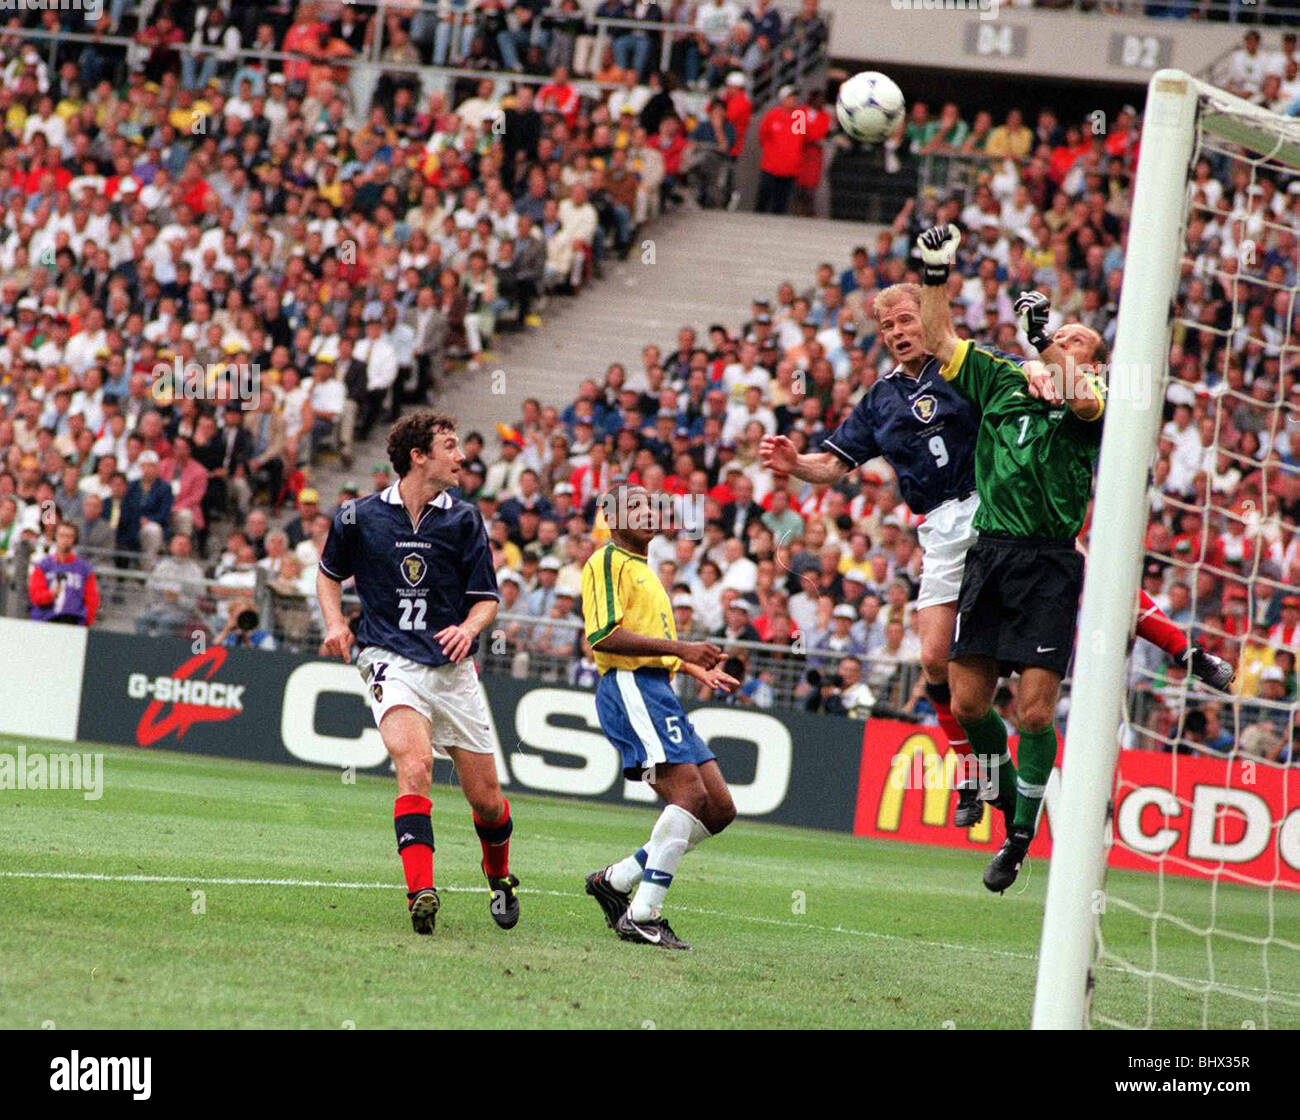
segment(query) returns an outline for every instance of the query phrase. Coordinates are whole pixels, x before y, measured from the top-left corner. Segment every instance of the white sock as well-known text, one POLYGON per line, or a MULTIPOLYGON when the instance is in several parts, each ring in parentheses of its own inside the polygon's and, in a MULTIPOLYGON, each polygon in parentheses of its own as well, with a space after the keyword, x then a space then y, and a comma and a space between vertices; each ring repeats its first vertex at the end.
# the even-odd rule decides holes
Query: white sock
POLYGON ((608 880, 615 889, 622 892, 630 891, 641 878, 647 856, 645 848, 641 848, 609 868, 607 875, 608 880))
MULTIPOLYGON (((608 868, 607 877, 611 885, 617 890, 624 892, 631 891, 636 884, 642 881, 643 873, 648 857, 646 848, 643 847, 608 868)), ((712 835, 706 827, 696 818, 691 816, 691 830, 685 851, 690 851, 712 835)))
POLYGON ((667 805, 657 820, 650 839, 645 846, 647 859, 641 882, 633 899, 630 910, 633 920, 644 921, 657 917, 668 888, 671 884, 681 857, 690 849, 709 835, 708 830, 690 813, 676 805, 667 805))

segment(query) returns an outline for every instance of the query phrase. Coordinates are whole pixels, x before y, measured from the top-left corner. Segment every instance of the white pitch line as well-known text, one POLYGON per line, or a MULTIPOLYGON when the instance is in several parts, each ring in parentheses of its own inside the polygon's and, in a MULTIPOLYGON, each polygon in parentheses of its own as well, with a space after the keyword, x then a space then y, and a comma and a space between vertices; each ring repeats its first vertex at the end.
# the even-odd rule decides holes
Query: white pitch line
MULTIPOLYGON (((381 882, 349 882, 275 878, 228 878, 139 875, 114 875, 91 873, 0 871, 0 878, 19 879, 41 879, 153 884, 182 884, 252 886, 277 886, 307 888, 334 888, 356 890, 402 890, 401 884, 381 882)), ((486 887, 440 886, 438 891, 459 892, 487 891, 486 887)), ((529 889, 525 893, 548 894, 564 897, 581 897, 560 892, 529 889)))
MULTIPOLYGON (((300 888, 330 888, 354 890, 401 890, 401 884, 378 882, 349 882, 275 878, 194 877, 150 875, 114 875, 98 873, 20 871, 0 871, 0 878, 152 884, 174 884, 295 887, 300 888)), ((808 931, 826 932, 902 943, 906 945, 982 954, 1031 961, 1036 959, 1036 955, 905 937, 900 935, 854 929, 840 925, 830 926, 752 915, 742 915, 705 908, 679 905, 670 907, 677 911, 808 931)), ((562 898, 582 899, 586 894, 537 888, 521 888, 519 893, 562 898)), ((452 893, 486 893, 487 887, 451 886, 439 885, 437 890, 452 893)))
MULTIPOLYGON (((1 870, 0 878, 152 884, 180 884, 254 886, 277 886, 303 888, 332 888, 352 890, 401 890, 401 884, 381 882, 350 882, 276 878, 191 877, 148 875, 114 875, 95 873, 20 871, 1 870)), ((912 947, 921 947, 1030 961, 1037 961, 1037 955, 954 943, 904 937, 900 935, 855 929, 841 925, 831 926, 752 915, 745 915, 699 907, 675 905, 669 908, 681 912, 807 931, 823 932, 899 943, 912 947)), ((587 896, 579 893, 536 888, 521 888, 519 893, 561 898, 580 899, 587 896)), ((439 892, 458 893, 485 893, 486 887, 438 885, 439 892)), ((1271 995, 1286 997, 1300 997, 1300 993, 1271 988, 1271 995)), ((1269 994, 1270 990, 1244 985, 1232 985, 1241 990, 1269 994)), ((1109 971, 1125 972, 1129 970, 1109 965, 1101 965, 1109 971)))

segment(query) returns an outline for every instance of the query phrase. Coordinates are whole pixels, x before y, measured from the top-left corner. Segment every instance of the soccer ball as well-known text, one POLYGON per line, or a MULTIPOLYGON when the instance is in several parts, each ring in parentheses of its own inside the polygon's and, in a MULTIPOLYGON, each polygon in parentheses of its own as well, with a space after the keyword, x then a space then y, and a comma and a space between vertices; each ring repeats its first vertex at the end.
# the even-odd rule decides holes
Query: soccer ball
POLYGON ((867 144, 876 144, 884 141, 895 129, 903 117, 905 108, 904 96, 895 82, 881 72, 868 71, 859 73, 846 80, 839 89, 836 107, 837 117, 844 132, 854 139, 867 144))

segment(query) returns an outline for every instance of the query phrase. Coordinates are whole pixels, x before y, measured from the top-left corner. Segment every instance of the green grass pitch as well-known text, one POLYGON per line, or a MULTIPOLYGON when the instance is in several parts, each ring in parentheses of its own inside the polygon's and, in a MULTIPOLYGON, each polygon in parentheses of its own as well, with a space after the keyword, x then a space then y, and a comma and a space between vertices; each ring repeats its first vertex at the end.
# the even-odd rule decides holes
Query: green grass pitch
MULTIPOLYGON (((5 919, 0 946, 0 1028, 124 1028, 556 1027, 645 1028, 731 1027, 1020 1028, 1029 1024, 1046 872, 1036 860, 1006 897, 990 896, 981 885, 982 855, 741 821, 684 860, 668 900, 668 916, 695 951, 677 954, 619 942, 582 891, 584 874, 639 846, 654 819, 647 810, 510 793, 516 821, 511 862, 524 887, 522 923, 509 934, 492 925, 468 810, 458 790, 434 790, 437 878, 445 897, 434 938, 416 938, 409 929, 391 825, 392 781, 362 775, 348 785, 334 772, 86 745, 104 753, 105 787, 97 802, 76 791, 0 791, 0 881, 5 919)), ((1295 951, 1216 935, 1209 955, 1204 938, 1162 921, 1153 951, 1150 922, 1110 909, 1103 928, 1114 950, 1194 986, 1211 975, 1258 999, 1266 989, 1286 995, 1266 1009, 1272 1027, 1300 1027, 1300 964, 1295 951)), ((1097 1008, 1120 1020, 1164 1026, 1264 1026, 1266 1008, 1252 998, 1199 992, 1105 968, 1099 975, 1097 1008)), ((1220 929, 1265 936, 1270 922, 1266 894, 1250 890, 1167 879, 1162 909, 1200 928, 1213 914, 1220 929)), ((1112 872, 1107 889, 1148 908, 1158 899, 1155 877, 1112 872)), ((1300 898, 1280 892, 1274 900, 1274 930, 1294 936, 1300 898)), ((27 750, 73 750, 65 744, 28 742, 27 750)), ((0 738, 0 752, 14 753, 18 742, 0 738)))

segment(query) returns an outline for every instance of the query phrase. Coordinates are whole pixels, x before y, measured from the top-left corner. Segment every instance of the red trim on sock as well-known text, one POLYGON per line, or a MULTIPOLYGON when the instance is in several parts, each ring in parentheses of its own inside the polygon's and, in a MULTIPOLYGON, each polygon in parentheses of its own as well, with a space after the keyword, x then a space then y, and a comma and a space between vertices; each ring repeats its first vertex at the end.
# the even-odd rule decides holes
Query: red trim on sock
POLYGON ((965 756, 971 754, 971 748, 966 731, 961 726, 952 714, 950 704, 946 703, 934 703, 939 724, 945 735, 951 748, 960 756, 965 756))
POLYGON ((428 797, 407 794, 399 796, 395 802, 394 817, 410 814, 431 815, 432 802, 428 797))
POLYGON ((1179 627, 1174 624, 1160 610, 1150 595, 1142 589, 1140 593, 1140 611, 1136 629, 1137 636, 1153 644, 1172 657, 1179 658, 1185 655, 1188 648, 1188 639, 1179 627))
MULTIPOLYGON (((413 843, 408 845, 399 852, 409 893, 432 887, 434 883, 434 850, 427 845, 413 843)), ((400 795, 395 801, 394 818, 408 815, 431 816, 431 799, 418 795, 400 795)))
MULTIPOLYGON (((483 856, 483 869, 486 875, 495 878, 503 878, 509 875, 509 840, 499 844, 492 844, 480 839, 481 848, 483 856)), ((503 812, 497 820, 489 822, 482 819, 477 813, 473 813, 474 824, 492 827, 504 826, 510 819, 510 807, 508 799, 503 798, 503 812)))

